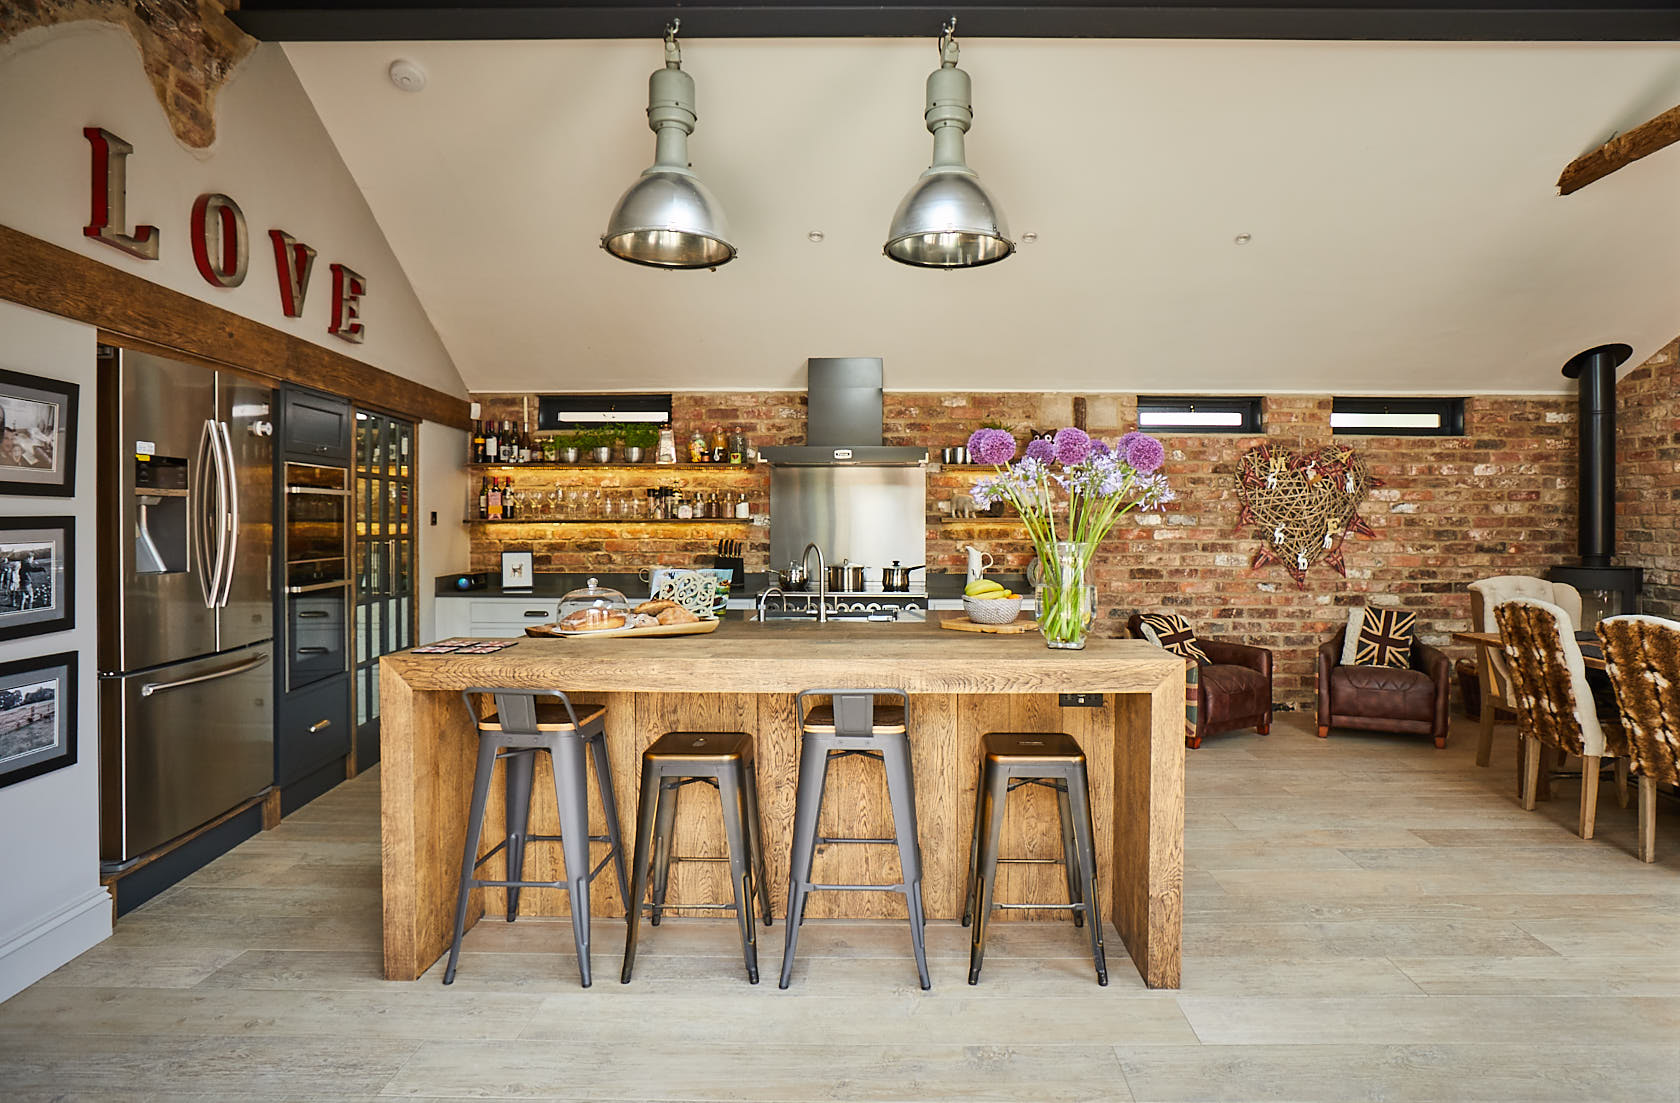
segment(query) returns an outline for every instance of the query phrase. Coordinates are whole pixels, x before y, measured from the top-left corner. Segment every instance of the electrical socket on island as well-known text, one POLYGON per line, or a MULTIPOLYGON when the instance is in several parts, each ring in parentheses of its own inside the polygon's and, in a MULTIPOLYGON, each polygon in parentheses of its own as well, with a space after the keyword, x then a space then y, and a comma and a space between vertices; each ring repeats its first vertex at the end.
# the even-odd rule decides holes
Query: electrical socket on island
POLYGON ((1059 698, 1059 707, 1077 707, 1100 708, 1104 705, 1104 695, 1099 693, 1060 693, 1059 698))

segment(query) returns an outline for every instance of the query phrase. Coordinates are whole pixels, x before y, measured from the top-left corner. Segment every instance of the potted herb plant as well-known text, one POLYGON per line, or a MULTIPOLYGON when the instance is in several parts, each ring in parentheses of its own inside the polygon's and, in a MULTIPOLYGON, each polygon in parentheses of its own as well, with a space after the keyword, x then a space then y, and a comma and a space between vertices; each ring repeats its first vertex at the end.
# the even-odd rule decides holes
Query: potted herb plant
POLYGON ((639 463, 643 462, 647 452, 655 447, 658 441, 658 426, 647 423, 629 423, 619 427, 618 438, 622 445, 625 463, 639 463))

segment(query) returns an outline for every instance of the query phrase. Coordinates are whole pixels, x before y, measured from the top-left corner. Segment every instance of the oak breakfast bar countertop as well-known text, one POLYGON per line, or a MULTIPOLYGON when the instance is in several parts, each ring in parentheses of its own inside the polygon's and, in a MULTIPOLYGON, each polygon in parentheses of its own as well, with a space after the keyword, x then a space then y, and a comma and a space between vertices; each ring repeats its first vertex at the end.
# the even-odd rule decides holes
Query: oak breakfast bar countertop
MULTIPOLYGON (((674 729, 747 731, 755 740, 768 875, 779 921, 785 900, 798 750, 794 694, 818 687, 896 687, 908 693, 927 914, 934 919, 960 918, 982 735, 993 730, 1062 730, 1077 738, 1087 757, 1096 823, 1100 902, 1150 987, 1179 984, 1184 776, 1184 661, 1142 641, 1092 638, 1083 651, 1050 650, 1038 635, 987 635, 939 630, 938 625, 729 621, 709 635, 658 638, 526 639, 493 654, 479 656, 392 654, 380 660, 384 970, 391 979, 416 979, 447 949, 477 746, 459 691, 474 686, 563 689, 579 701, 604 704, 615 794, 627 851, 632 848, 640 753, 660 735, 674 729), (1059 705, 1060 693, 1101 694, 1098 707, 1059 705)), ((820 830, 826 835, 890 835, 890 813, 877 764, 851 757, 832 764, 820 830)), ((1011 795, 1001 851, 1007 856, 1059 859, 1054 795, 1030 786, 1011 795)), ((816 873, 829 882, 891 882, 897 878, 896 852, 890 846, 819 847, 816 873)), ((724 853, 717 799, 703 788, 684 798, 674 852, 704 858, 724 853)), ((1058 864, 1028 864, 1000 869, 999 901, 1065 904, 1066 888, 1058 864)), ((680 862, 671 875, 670 910, 728 899, 727 867, 714 861, 680 862)), ((887 893, 817 893, 806 917, 903 917, 903 898, 887 893)), ((540 758, 532 809, 533 833, 556 833, 552 777, 540 758)), ((543 889, 522 892, 521 915, 566 915, 564 891, 543 889)), ((597 916, 624 915, 610 866, 596 882, 590 905, 597 916)), ((558 846, 527 854, 526 877, 549 880, 560 876, 558 846)), ((487 812, 484 851, 500 842, 504 815, 498 781, 487 812)), ((500 889, 476 892, 470 918, 506 909, 500 889)), ((1029 910, 997 915, 1068 922, 1066 912, 1029 910)), ((592 782, 592 834, 605 825, 592 782)), ((616 941, 597 939, 604 954, 616 941)))

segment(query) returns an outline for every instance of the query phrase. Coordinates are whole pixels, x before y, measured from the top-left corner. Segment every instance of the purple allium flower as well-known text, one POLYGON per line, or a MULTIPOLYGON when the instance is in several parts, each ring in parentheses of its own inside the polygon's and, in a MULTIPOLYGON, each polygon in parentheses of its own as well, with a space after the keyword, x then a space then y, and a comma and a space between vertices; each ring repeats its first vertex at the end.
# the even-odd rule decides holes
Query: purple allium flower
POLYGON ((1139 433, 1129 433, 1129 442, 1123 438, 1125 457, 1128 464, 1142 474, 1149 474, 1158 470, 1164 462, 1165 456, 1164 446, 1155 438, 1139 433))
POLYGON ((1067 427, 1057 431, 1054 438, 1054 446, 1056 459, 1065 466, 1071 466, 1083 462, 1091 453, 1091 440, 1087 433, 1075 427, 1067 427))
POLYGON ((971 460, 981 463, 999 466, 1009 463, 1016 455, 1017 443, 1013 435, 1005 430, 982 428, 974 432, 969 439, 968 448, 971 460))
POLYGON ((1094 458, 1100 458, 1108 456, 1112 454, 1112 449, 1107 443, 1099 439, 1093 438, 1091 441, 1091 456, 1094 458))
POLYGON ((1056 457, 1055 445, 1050 439, 1039 437, 1029 442, 1025 451, 1025 457, 1044 463, 1052 462, 1056 457))

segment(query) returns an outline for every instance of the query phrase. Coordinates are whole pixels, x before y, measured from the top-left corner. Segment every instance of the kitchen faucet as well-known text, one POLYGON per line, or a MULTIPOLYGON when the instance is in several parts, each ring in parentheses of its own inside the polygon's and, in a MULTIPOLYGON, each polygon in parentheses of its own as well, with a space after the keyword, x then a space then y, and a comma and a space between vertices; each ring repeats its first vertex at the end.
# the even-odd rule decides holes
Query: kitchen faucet
POLYGON ((801 567, 807 567, 809 553, 816 551, 819 565, 817 574, 818 588, 818 623, 825 623, 827 619, 826 593, 826 566, 823 554, 816 542, 812 541, 807 543, 801 555, 801 567))

